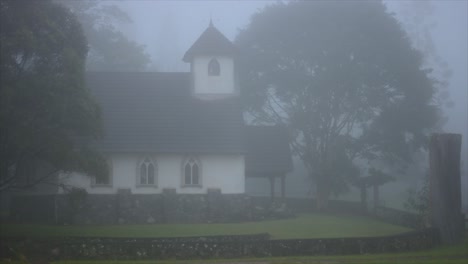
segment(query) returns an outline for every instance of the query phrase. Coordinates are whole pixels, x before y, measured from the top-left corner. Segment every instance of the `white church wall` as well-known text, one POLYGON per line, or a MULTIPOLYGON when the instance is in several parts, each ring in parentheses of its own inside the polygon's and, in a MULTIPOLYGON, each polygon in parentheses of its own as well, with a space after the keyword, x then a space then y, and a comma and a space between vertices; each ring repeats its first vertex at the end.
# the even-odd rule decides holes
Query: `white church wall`
POLYGON ((220 188, 223 193, 228 194, 245 193, 245 170, 244 155, 206 155, 200 157, 202 164, 202 173, 203 177, 202 181, 204 192, 205 193, 207 188, 220 188))
MULTIPOLYGON (((183 163, 188 157, 180 155, 148 155, 156 163, 157 169, 157 174, 156 185, 152 186, 142 186, 137 184, 138 166, 142 159, 146 157, 145 155, 125 154, 115 154, 110 155, 111 175, 111 180, 109 185, 94 185, 91 177, 77 173, 61 174, 60 181, 68 186, 73 186, 83 188, 90 194, 109 194, 116 193, 118 189, 131 189, 132 194, 153 194, 162 193, 164 188, 168 188, 175 189, 177 193, 184 194, 205 194, 209 188, 220 189, 222 193, 229 194, 240 194, 245 192, 245 164, 243 155, 199 155, 194 157, 201 163, 200 169, 201 181, 201 186, 183 186, 183 163)), ((59 191, 63 194, 63 188, 59 191)))
POLYGON ((194 90, 195 94, 200 95, 206 94, 207 95, 227 95, 235 93, 234 76, 234 63, 232 58, 224 56, 198 56, 193 59, 192 66, 192 71, 194 80, 194 90), (212 58, 216 58, 220 65, 220 76, 208 76, 208 66, 209 62, 212 58))

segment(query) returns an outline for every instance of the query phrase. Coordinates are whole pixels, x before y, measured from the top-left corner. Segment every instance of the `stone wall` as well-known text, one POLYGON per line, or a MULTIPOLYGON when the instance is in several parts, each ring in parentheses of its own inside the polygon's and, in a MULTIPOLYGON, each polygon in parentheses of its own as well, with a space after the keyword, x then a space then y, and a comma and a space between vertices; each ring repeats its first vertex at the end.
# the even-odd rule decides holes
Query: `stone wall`
POLYGON ((133 194, 128 190, 120 190, 115 194, 77 194, 29 196, 16 196, 12 198, 11 219, 17 222, 29 222, 55 224, 127 224, 176 223, 200 223, 245 221, 254 220, 253 208, 250 198, 241 194, 222 194, 217 190, 211 190, 206 194, 176 194, 174 190, 169 189, 160 194, 133 194))
MULTIPOLYGON (((276 197, 273 201, 277 204, 285 204, 288 209, 296 213, 301 212, 312 212, 317 211, 315 199, 311 198, 295 198, 291 197, 281 198, 276 197)), ((362 207, 361 203, 356 201, 336 200, 329 200, 327 212, 338 213, 345 213, 362 215, 367 213, 362 207)), ((260 196, 252 196, 251 198, 254 204, 263 208, 271 206, 272 200, 270 197, 260 196)))
POLYGON ((283 240, 271 240, 271 256, 277 256, 312 255, 343 255, 364 254, 391 253, 429 249, 434 247, 440 244, 440 239, 438 229, 428 228, 390 236, 374 237, 337 238, 321 239, 305 239, 283 240))
POLYGON ((9 248, 13 248, 16 252, 20 252, 28 257, 55 260, 64 260, 68 259, 79 260, 90 260, 111 259, 115 260, 166 259, 194 259, 227 258, 286 256, 365 254, 374 253, 389 253, 429 249, 439 244, 438 232, 434 229, 422 229, 421 230, 390 236, 380 237, 309 239, 270 240, 268 234, 262 234, 242 236, 226 236, 182 238, 72 238, 35 240, 31 239, 5 239, 0 251, 0 256, 6 257, 10 253, 9 248))
POLYGON ((7 220, 12 220, 17 223, 29 222, 38 223, 55 223, 55 195, 29 195, 27 196, 19 195, 10 197, 9 214, 9 218, 7 220))
MULTIPOLYGON (((310 199, 296 198, 276 199, 273 203, 269 197, 252 197, 236 194, 222 194, 217 190, 209 190, 207 194, 177 194, 174 189, 167 189, 161 194, 133 194, 128 190, 121 190, 116 194, 109 195, 103 194, 87 194, 83 197, 76 195, 53 195, 17 196, 12 198, 11 219, 17 222, 26 222, 56 224, 126 224, 179 223, 211 223, 234 222, 270 219, 286 218, 300 212, 312 212, 316 211, 314 200, 310 199)), ((363 211, 359 202, 330 200, 328 212, 347 213, 361 215, 365 214, 390 223, 415 228, 424 227, 419 216, 405 211, 383 207, 379 207, 369 213, 363 211)))

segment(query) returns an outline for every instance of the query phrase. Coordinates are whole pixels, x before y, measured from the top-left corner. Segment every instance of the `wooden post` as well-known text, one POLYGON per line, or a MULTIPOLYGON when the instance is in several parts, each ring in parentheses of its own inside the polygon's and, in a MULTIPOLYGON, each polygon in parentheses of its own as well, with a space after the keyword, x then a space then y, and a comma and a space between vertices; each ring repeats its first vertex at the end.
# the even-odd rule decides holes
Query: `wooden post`
POLYGON ((433 226, 439 229, 443 244, 454 244, 463 242, 464 230, 464 220, 461 211, 461 189, 460 166, 461 134, 432 134, 430 142, 430 205, 432 223, 433 226))
POLYGON ((282 175, 281 178, 281 196, 284 201, 285 198, 285 175, 282 175))
POLYGON ((269 178, 270 182, 270 196, 271 200, 274 200, 275 186, 275 180, 274 176, 270 176, 269 178))

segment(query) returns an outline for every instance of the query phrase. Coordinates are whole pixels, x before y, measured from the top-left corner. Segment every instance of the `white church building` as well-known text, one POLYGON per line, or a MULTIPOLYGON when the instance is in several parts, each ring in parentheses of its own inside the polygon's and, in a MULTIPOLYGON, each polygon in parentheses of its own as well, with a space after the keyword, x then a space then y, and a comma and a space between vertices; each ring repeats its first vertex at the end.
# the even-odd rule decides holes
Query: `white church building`
POLYGON ((13 217, 24 219, 32 216, 39 200, 50 207, 39 221, 59 223, 128 223, 224 221, 227 217, 248 218, 248 199, 245 194, 247 177, 263 177, 271 179, 280 178, 284 186, 284 176, 293 168, 286 129, 275 126, 254 127, 245 125, 236 78, 235 59, 237 51, 234 45, 211 23, 184 55, 183 60, 191 65, 190 72, 91 72, 86 74, 86 84, 101 107, 104 137, 93 145, 106 157, 110 170, 108 177, 98 179, 77 173, 59 173, 58 178, 62 186, 52 193, 44 194, 41 198, 22 195, 12 200, 13 217), (85 190, 86 195, 73 197, 68 194, 71 187, 85 190), (70 207, 70 199, 76 200, 70 207))

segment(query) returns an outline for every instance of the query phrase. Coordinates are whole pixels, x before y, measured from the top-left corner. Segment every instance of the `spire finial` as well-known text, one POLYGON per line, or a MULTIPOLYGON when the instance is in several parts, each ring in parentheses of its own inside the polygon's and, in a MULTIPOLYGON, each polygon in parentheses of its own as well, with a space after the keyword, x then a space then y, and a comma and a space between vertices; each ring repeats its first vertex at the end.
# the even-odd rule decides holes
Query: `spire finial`
POLYGON ((210 11, 210 18, 209 27, 214 27, 212 19, 212 15, 210 11))

